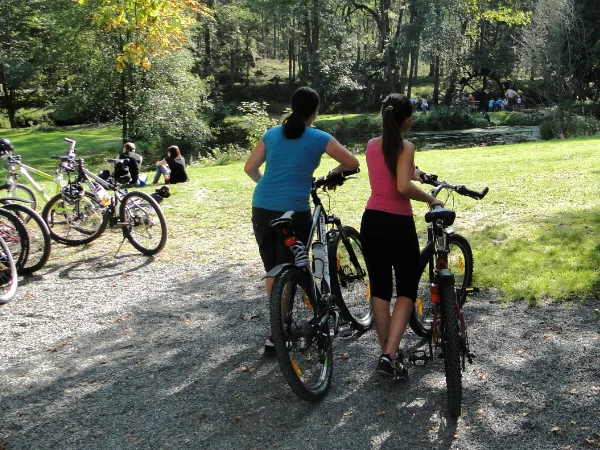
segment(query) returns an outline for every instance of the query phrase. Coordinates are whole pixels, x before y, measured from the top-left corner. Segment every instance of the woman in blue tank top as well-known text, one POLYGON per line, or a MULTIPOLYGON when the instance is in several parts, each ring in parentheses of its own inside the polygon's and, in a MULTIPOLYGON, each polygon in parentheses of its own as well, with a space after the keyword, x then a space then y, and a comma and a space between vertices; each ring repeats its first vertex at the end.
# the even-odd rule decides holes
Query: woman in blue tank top
MULTIPOLYGON (((310 127, 318 114, 319 97, 316 91, 307 87, 301 87, 293 95, 291 101, 292 113, 281 124, 267 131, 257 144, 245 165, 244 171, 257 183, 252 200, 252 221, 255 236, 264 267, 267 272, 279 264, 292 261, 290 250, 281 242, 275 231, 270 229, 269 222, 291 210, 295 211, 293 222, 294 228, 300 241, 306 243, 310 232, 311 218, 309 198, 313 174, 319 163, 324 152, 341 164, 331 171, 335 173, 359 168, 359 161, 330 134, 310 127), (259 169, 266 162, 264 174, 259 169)), ((269 337, 265 345, 265 355, 274 356, 274 347, 269 337)), ((273 278, 265 278, 267 298, 270 297, 273 282, 273 278)))

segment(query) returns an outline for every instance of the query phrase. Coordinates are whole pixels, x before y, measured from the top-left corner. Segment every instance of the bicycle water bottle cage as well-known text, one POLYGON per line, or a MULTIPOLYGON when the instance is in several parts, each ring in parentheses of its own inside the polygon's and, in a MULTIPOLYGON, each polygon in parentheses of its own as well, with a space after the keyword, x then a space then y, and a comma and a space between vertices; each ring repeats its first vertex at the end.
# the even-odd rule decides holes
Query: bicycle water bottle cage
POLYGON ((442 208, 441 206, 436 205, 432 210, 425 214, 425 221, 428 223, 437 222, 438 220, 442 220, 444 227, 450 227, 454 222, 456 215, 454 211, 442 208))

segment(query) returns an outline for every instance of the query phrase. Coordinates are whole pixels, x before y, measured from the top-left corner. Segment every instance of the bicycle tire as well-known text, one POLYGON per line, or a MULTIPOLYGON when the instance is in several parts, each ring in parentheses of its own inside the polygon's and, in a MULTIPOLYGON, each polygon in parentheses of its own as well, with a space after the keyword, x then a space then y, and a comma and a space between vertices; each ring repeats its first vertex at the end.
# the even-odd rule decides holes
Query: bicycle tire
MULTIPOLYGON (((464 304, 465 289, 471 286, 474 266, 474 260, 472 250, 470 245, 466 238, 457 234, 449 235, 448 245, 450 250, 448 257, 448 267, 455 276, 455 288, 460 293, 459 304, 464 304)), ((418 335, 422 337, 429 337, 431 334, 431 325, 433 314, 433 305, 431 301, 431 286, 432 280, 430 276, 429 266, 433 264, 433 256, 426 266, 420 278, 418 290, 418 296, 409 321, 411 329, 418 335)))
POLYGON ((156 201, 150 195, 143 192, 133 191, 125 195, 121 201, 120 210, 120 221, 124 224, 129 224, 123 227, 124 236, 128 239, 132 246, 144 254, 151 256, 160 252, 166 244, 168 233, 166 219, 162 210, 156 201), (156 224, 160 226, 159 233, 156 233, 156 224))
POLYGON ((3 206, 0 209, 0 235, 10 249, 18 274, 21 274, 28 257, 30 245, 28 233, 24 221, 14 213, 3 206))
POLYGON ((352 227, 344 226, 344 231, 348 239, 345 243, 340 232, 334 233, 329 245, 329 257, 331 292, 336 296, 342 318, 351 323, 352 327, 360 331, 365 331, 371 328, 373 324, 373 309, 371 300, 369 279, 358 231, 352 227), (356 257, 356 261, 352 261, 348 246, 350 246, 356 257))
POLYGON ((441 282, 440 287, 441 338, 444 354, 444 365, 447 391, 448 411, 451 417, 455 419, 459 417, 461 413, 462 391, 462 372, 461 368, 462 350, 462 341, 457 310, 458 306, 456 296, 456 291, 453 283, 445 282, 441 282))
POLYGON ((291 267, 280 272, 274 281, 270 302, 270 318, 272 338, 281 372, 292 390, 300 399, 310 402, 316 402, 322 399, 327 393, 330 387, 333 373, 333 363, 330 332, 328 324, 315 336, 315 327, 310 325, 310 321, 318 323, 316 313, 318 309, 311 289, 312 281, 307 273, 296 267, 291 267), (309 341, 309 347, 305 349, 301 348, 309 341))
POLYGON ((108 222, 108 216, 104 212, 104 207, 98 203, 95 195, 86 191, 80 201, 72 203, 66 201, 60 193, 55 196, 45 205, 41 216, 48 226, 52 239, 62 244, 70 246, 84 245, 98 239, 106 229, 108 222))
MULTIPOLYGON (((28 201, 26 203, 22 203, 25 205, 35 210, 36 210, 37 206, 37 198, 35 194, 31 188, 19 183, 15 183, 15 198, 20 198, 28 201)), ((0 196, 5 197, 11 197, 9 194, 9 184, 7 183, 0 186, 0 196)))
POLYGON ((49 259, 51 252, 52 244, 52 240, 49 228, 41 215, 31 208, 21 204, 15 203, 10 203, 2 207, 14 213, 23 220, 29 239, 29 250, 26 262, 20 273, 25 274, 31 274, 43 268, 49 259))
POLYGON ((10 251, 4 240, 0 236, 0 305, 5 304, 15 295, 18 283, 16 267, 10 251))

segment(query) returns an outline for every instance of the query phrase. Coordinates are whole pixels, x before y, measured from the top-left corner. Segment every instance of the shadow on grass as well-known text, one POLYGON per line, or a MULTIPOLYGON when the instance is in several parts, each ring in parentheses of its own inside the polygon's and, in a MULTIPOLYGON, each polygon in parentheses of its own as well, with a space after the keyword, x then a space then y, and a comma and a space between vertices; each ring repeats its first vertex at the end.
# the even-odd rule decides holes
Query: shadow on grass
MULTIPOLYGON (((566 416, 589 426, 600 396, 593 396, 592 383, 598 379, 598 365, 585 364, 586 358, 599 358, 598 324, 578 306, 568 316, 577 319, 578 330, 565 329, 561 339, 549 343, 544 334, 562 335, 563 331, 549 330, 561 309, 526 309, 522 304, 504 308, 476 299, 467 306, 467 322, 474 324, 471 337, 479 359, 465 372, 463 414, 458 423, 446 420, 443 364, 439 359, 424 367, 413 368, 407 382, 388 382, 373 374, 379 348, 373 331, 355 339, 337 339, 334 343, 334 380, 329 396, 316 405, 298 400, 281 377, 276 361, 262 357, 262 345, 268 329, 268 318, 258 266, 232 264, 209 271, 190 264, 183 270, 159 270, 144 279, 144 290, 134 289, 140 300, 123 306, 122 313, 83 311, 80 326, 61 332, 69 335, 49 348, 26 345, 22 354, 4 361, 0 371, 3 381, 0 443, 12 449, 43 448, 209 448, 214 449, 249 448, 416 448, 553 448, 566 447, 573 433, 552 435, 551 424, 566 416), (582 339, 588 349, 576 355, 568 338, 582 339), (581 389, 581 396, 563 393, 564 386, 581 389)), ((129 279, 113 278, 109 286, 86 293, 90 309, 110 294, 127 300, 129 279)), ((41 324, 17 329, 2 340, 5 346, 44 332, 41 324)), ((76 292, 62 296, 65 308, 75 307, 81 300, 76 292)), ((100 265, 89 276, 91 281, 115 268, 100 265)), ((47 280, 48 297, 66 288, 47 280)), ((406 346, 418 339, 409 333, 406 346)), ((64 280, 75 285, 79 277, 64 280)), ((25 322, 27 315, 14 321, 25 322)))

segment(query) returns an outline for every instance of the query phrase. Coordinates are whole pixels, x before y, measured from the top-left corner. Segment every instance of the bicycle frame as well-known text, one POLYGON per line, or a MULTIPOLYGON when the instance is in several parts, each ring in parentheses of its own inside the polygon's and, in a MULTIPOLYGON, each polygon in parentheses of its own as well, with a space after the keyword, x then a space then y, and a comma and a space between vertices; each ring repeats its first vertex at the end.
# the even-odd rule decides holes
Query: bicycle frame
POLYGON ((61 168, 57 169, 56 175, 53 176, 27 165, 23 163, 18 159, 10 157, 8 161, 9 163, 9 176, 6 183, 13 189, 19 174, 23 175, 28 182, 44 197, 46 201, 49 201, 51 197, 47 193, 43 186, 36 182, 31 175, 30 172, 44 179, 55 182, 57 186, 56 190, 56 194, 60 192, 60 188, 64 185, 61 168))

